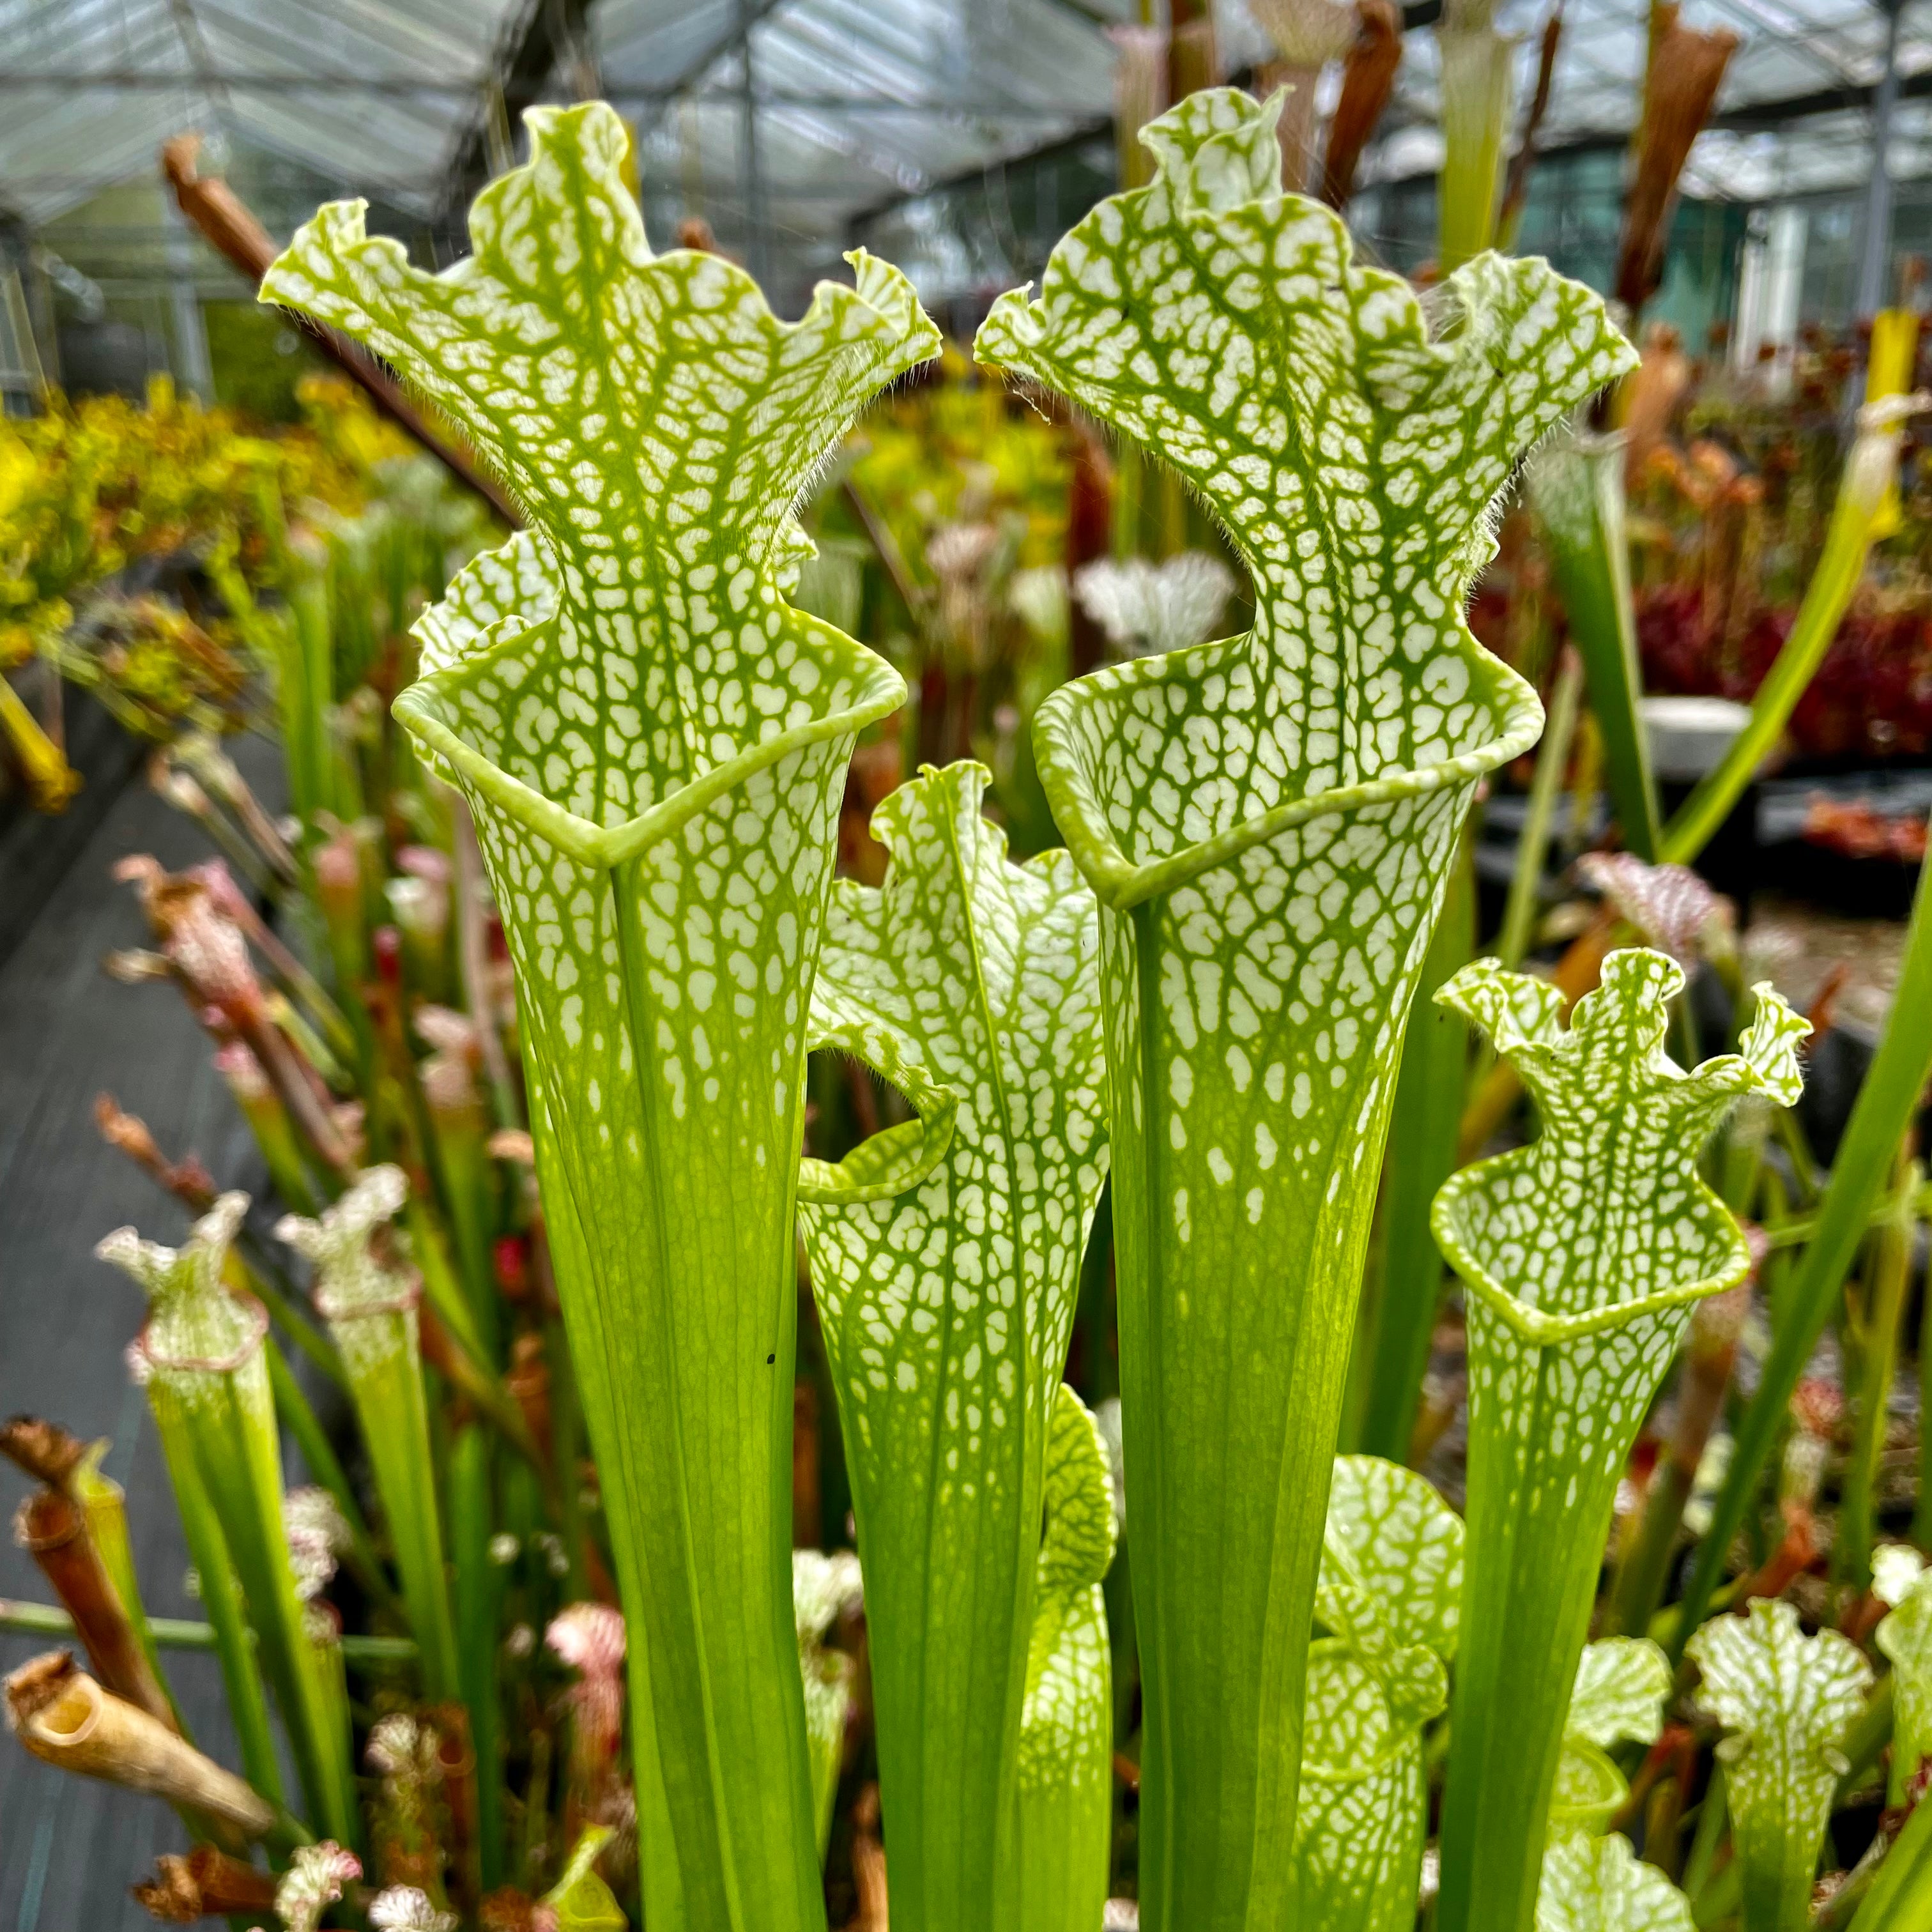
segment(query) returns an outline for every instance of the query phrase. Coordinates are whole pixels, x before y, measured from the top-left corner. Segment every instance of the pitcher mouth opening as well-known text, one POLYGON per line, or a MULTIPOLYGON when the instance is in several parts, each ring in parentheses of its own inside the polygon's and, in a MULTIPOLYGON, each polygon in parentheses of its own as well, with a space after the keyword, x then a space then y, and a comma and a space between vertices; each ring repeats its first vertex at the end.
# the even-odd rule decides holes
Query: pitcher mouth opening
POLYGON ((1081 726, 1089 712, 1108 710, 1138 687, 1214 674, 1246 640, 1239 636, 1105 668, 1056 690, 1042 704, 1035 724, 1037 767, 1057 824, 1102 904, 1121 914, 1175 888, 1294 826, 1322 817, 1344 814, 1473 782, 1534 746, 1543 728, 1543 711, 1532 688, 1507 666, 1495 660, 1496 689, 1486 714, 1494 735, 1443 760, 1378 772, 1372 779, 1304 793, 1157 859, 1138 862, 1124 849, 1112 812, 1097 795, 1090 747, 1081 726))
POLYGON ((1432 1229, 1444 1253, 1467 1288, 1519 1337, 1533 1346, 1558 1346, 1605 1331, 1640 1317, 1686 1306, 1738 1286, 1750 1273, 1750 1252, 1727 1214, 1720 1208, 1707 1215, 1710 1245, 1689 1264, 1708 1270, 1642 1294, 1615 1300, 1598 1307, 1572 1313, 1553 1312, 1526 1303, 1492 1273, 1487 1263, 1492 1243, 1468 1226, 1469 1196, 1484 1185, 1483 1168, 1462 1168, 1446 1182, 1436 1197, 1430 1216, 1432 1229))
POLYGON ((392 714, 418 742, 442 758, 461 779, 515 821, 586 868, 608 870, 657 842, 751 776, 807 746, 855 733, 887 715, 904 700, 904 681, 884 658, 805 613, 796 613, 802 628, 835 644, 849 658, 841 702, 758 739, 673 788, 646 810, 610 825, 598 825, 506 769, 496 747, 486 748, 464 734, 454 694, 464 680, 526 650, 546 623, 527 624, 458 664, 428 674, 398 695, 392 714))

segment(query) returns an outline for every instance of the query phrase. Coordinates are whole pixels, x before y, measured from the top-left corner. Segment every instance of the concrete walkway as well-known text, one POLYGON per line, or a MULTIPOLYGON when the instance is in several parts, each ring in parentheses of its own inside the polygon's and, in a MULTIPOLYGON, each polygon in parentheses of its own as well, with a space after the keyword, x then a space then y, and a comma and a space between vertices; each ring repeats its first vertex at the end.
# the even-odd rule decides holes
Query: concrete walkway
MULTIPOLYGON (((184 1587, 186 1561, 164 1469, 143 1398, 130 1384, 122 1354, 142 1320, 141 1298, 132 1283, 92 1257, 100 1236, 130 1220, 150 1237, 174 1243, 186 1232, 184 1213, 98 1138, 92 1118, 94 1096, 104 1089, 148 1122, 166 1152, 197 1151, 222 1184, 255 1189, 260 1178, 252 1144, 209 1060, 208 1045, 171 987, 116 986, 100 968, 109 949, 145 944, 147 934, 132 892, 108 877, 112 862, 130 852, 151 851, 174 868, 206 856, 194 824, 154 798, 137 779, 120 793, 0 970, 0 1414, 37 1412, 86 1438, 112 1437, 107 1472, 126 1487, 136 1558, 150 1612, 181 1617, 199 1613, 184 1587)), ((13 1738, 0 1735, 0 1932, 128 1932, 154 1924, 128 1898, 128 1886, 149 1873, 155 1852, 185 1849, 180 1825, 164 1804, 57 1773, 28 1758, 13 1738)), ((196 1742, 226 1763, 236 1762, 213 1657, 174 1652, 164 1659, 196 1742)), ((0 1541, 0 1595, 46 1600, 44 1580, 9 1535, 0 1541)), ((46 1640, 0 1634, 0 1671, 47 1647, 46 1640)), ((0 1463, 0 1504, 9 1516, 27 1485, 10 1465, 0 1463)))

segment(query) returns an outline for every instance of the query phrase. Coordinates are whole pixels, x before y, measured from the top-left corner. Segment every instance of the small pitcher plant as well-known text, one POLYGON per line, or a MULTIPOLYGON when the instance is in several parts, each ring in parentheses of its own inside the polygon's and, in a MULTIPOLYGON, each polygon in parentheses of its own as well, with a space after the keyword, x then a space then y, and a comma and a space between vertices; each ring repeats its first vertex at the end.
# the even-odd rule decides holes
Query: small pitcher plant
POLYGON ((1684 985, 1682 970, 1663 954, 1636 948, 1613 953, 1565 1030, 1556 988, 1484 962, 1464 969, 1437 997, 1484 1028, 1534 1095, 1543 1130, 1530 1146, 1461 1170, 1438 1195, 1433 1217, 1438 1239, 1468 1287, 1470 1345, 1469 1550, 1444 1821, 1442 1922, 1447 1932, 1531 1926, 1569 1697, 1586 1637, 1618 1482, 1646 1408, 1700 1300, 1732 1287, 1748 1273, 1750 1256, 1735 1220, 1696 1171, 1697 1153, 1740 1096, 1760 1092, 1789 1106, 1800 1089, 1796 1045, 1810 1029, 1766 986, 1738 1052, 1686 1072, 1664 1052, 1669 1004, 1684 985))
POLYGON ((1295 1819, 1295 1923, 1328 1932, 1386 1932, 1410 1924, 1414 1913, 1428 1822, 1424 1733, 1448 1703, 1448 1668, 1457 1648, 1464 1557, 1462 1523, 1419 1475, 1370 1456, 1340 1456, 1334 1464, 1316 1598, 1316 1621, 1331 1634, 1311 1647, 1301 1792, 1295 1819))
POLYGON ((314 1298, 340 1351, 370 1456, 377 1490, 401 1574, 404 1597, 419 1649, 424 1693, 434 1701, 452 1700, 460 1694, 440 1511, 434 1484, 418 1328, 420 1280, 376 1253, 374 1238, 401 1208, 407 1194, 407 1180, 398 1168, 384 1166, 364 1174, 318 1221, 288 1215, 277 1225, 278 1236, 316 1265, 314 1298))
POLYGON ((918 1124, 875 1135, 848 1158, 840 1178, 814 1169, 800 1214, 848 1443, 872 1644, 883 1804, 894 1832, 893 1890, 922 1924, 992 1928, 1022 1723, 1047 1471, 1082 1254, 1107 1168, 1094 902, 1064 852, 1018 868, 980 810, 984 771, 957 764, 905 784, 874 813, 872 828, 892 856, 882 890, 841 882, 830 905, 812 1009, 817 1039, 864 1054, 869 1040, 886 1045, 884 1070, 950 1095, 943 1152, 927 1179, 899 1198, 880 1198, 918 1124))
POLYGON ((1858 1649, 1835 1630, 1803 1635, 1796 1610, 1787 1603, 1756 1600, 1745 1618, 1719 1617, 1703 1626, 1686 1644, 1686 1655, 1702 1674, 1699 1702, 1727 1733, 1720 1749, 1736 1856, 1742 1869, 1743 1916, 1746 1932, 1779 1932, 1805 1924, 1822 1841, 1838 1780, 1850 1767, 1840 1748, 1863 1706, 1873 1672, 1858 1649))
POLYGON ((231 1192, 217 1200, 179 1250, 141 1240, 131 1227, 116 1231, 99 1244, 98 1256, 130 1276, 148 1296, 149 1316, 132 1360, 146 1387, 223 1664, 225 1682, 250 1783, 274 1801, 282 1793, 280 1773, 261 1688, 262 1676, 272 1684, 310 1812, 333 1838, 352 1844, 361 1838, 346 1731, 330 1684, 331 1666, 312 1640, 297 1591, 283 1518, 284 1488, 279 1440, 264 1348, 269 1318, 260 1304, 232 1295, 222 1280, 224 1262, 249 1206, 246 1196, 231 1192), (260 1640, 260 1675, 250 1654, 260 1640))

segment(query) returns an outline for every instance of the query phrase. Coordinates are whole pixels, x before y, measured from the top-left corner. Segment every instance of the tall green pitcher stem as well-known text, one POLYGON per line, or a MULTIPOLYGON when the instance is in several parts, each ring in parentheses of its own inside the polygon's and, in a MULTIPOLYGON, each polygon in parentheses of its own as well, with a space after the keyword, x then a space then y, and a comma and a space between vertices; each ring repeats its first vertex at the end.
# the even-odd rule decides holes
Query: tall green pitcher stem
POLYGON ((530 529, 463 572, 418 626, 424 674, 395 706, 424 762, 463 790, 508 938, 555 1270, 608 1505, 627 1622, 645 1901, 652 1918, 706 1932, 817 1932, 824 1917, 790 1598, 789 1477, 795 1308, 794 1208, 802 1124, 806 1025, 846 768, 857 733, 902 700, 904 683, 885 662, 784 600, 808 545, 790 512, 814 469, 869 398, 937 350, 938 336, 898 272, 855 252, 855 286, 820 285, 802 320, 781 323, 745 272, 716 255, 651 250, 624 172, 628 136, 608 106, 532 112, 530 164, 491 183, 471 211, 472 255, 440 276, 414 269, 346 203, 325 207, 269 272, 263 296, 350 332, 447 410, 529 512, 530 529))
POLYGON ((1743 1280, 1750 1258, 1734 1219, 1696 1172, 1697 1153, 1738 1095, 1761 1091, 1788 1106, 1799 1088, 1795 1043, 1809 1029, 1764 986, 1738 1052, 1685 1072, 1664 1052, 1671 1000, 1684 986, 1682 970, 1658 952, 1628 950, 1608 957, 1600 988, 1579 1003, 1565 1031, 1558 989, 1481 961, 1463 970, 1438 997, 1484 1026, 1537 1100, 1542 1132, 1529 1146, 1461 1171, 1438 1193, 1432 1218, 1438 1238, 1468 1288, 1469 1431, 1467 1568, 1442 1835, 1443 1932, 1529 1932, 1534 1921, 1549 1814, 1564 1742, 1564 1716, 1586 1635, 1617 1484, 1642 1418, 1698 1301, 1743 1280))
POLYGON ((278 1225, 278 1235, 316 1264, 315 1300, 342 1354, 422 1659, 422 1690, 434 1702, 456 1700, 461 1693, 417 1333, 420 1280, 389 1267, 374 1250, 371 1236, 400 1209, 408 1190, 400 1169, 386 1166, 364 1173, 319 1221, 287 1216, 278 1225))
POLYGON ((922 772, 878 807, 872 827, 892 858, 882 890, 842 880, 834 890, 812 1013, 818 1041, 868 1060, 915 1102, 923 1118, 868 1138, 836 1168, 810 1162, 800 1215, 846 1444, 866 1589, 882 1804, 889 1838, 893 1912, 923 1932, 998 1932, 1014 1909, 1000 1890, 1025 1696, 1042 1514, 1061 1507, 1048 1489, 1050 1448, 1066 1432, 1058 1403, 1082 1250, 1106 1171, 1100 1007, 1094 964, 1095 902, 1064 851, 1016 866, 980 808, 989 774, 964 763, 922 772), (928 1171, 916 1190, 891 1199, 910 1180, 909 1160, 928 1171))
POLYGON ((1631 359, 1596 298, 1537 264, 1480 256, 1450 280, 1458 326, 1433 340, 1407 285, 1356 262, 1333 214, 1282 191, 1275 105, 1213 90, 1194 94, 1142 133, 1158 164, 1152 184, 1105 202, 1054 250, 1038 298, 1003 297, 980 332, 975 353, 1060 390, 1170 464, 1221 518, 1254 586, 1252 632, 1108 668, 1054 693, 1036 716, 1037 766, 1060 829, 1096 896, 1114 1140, 1124 1424, 1146 1718, 1141 1796, 1141 1906, 1149 1932, 1276 1926, 1288 1912, 1305 1665, 1329 1477, 1366 1234, 1406 1016, 1476 779, 1534 742, 1540 716, 1528 688, 1476 646, 1459 614, 1489 543, 1486 515, 1522 448, 1631 359))
MULTIPOLYGON (((253 1731, 257 1703, 239 1660, 234 1610, 242 1609, 258 1642, 261 1670, 274 1690, 315 1828, 348 1844, 360 1837, 345 1715, 331 1696, 331 1663, 312 1643, 296 1585, 283 1520, 283 1479, 273 1400, 263 1348, 268 1318, 259 1303, 232 1296, 221 1282, 222 1266, 248 1204, 244 1194, 221 1196, 178 1252, 140 1240, 130 1228, 104 1239, 96 1252, 131 1276, 149 1294, 151 1316, 140 1344, 149 1399, 191 1538, 214 1568, 210 1616, 222 1639, 231 1683, 242 1690, 244 1724, 253 1731)), ((251 1774, 272 1775, 257 1738, 251 1745, 251 1774)))

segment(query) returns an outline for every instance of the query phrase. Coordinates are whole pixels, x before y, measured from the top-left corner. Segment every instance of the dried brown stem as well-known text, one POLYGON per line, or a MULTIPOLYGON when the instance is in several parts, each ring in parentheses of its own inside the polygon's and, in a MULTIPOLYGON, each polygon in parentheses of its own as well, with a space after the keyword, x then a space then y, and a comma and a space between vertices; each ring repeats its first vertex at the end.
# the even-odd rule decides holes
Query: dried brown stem
POLYGON ((1746 1283, 1699 1303, 1692 1319, 1680 1382, 1670 1454, 1670 1461, 1687 1486, 1694 1481, 1721 1407, 1732 1370, 1738 1339, 1750 1306, 1750 1286, 1746 1283))
POLYGON ((212 734, 197 732, 183 740, 173 750, 172 756, 193 771, 211 795, 231 813, 272 871, 284 884, 293 885, 299 877, 298 863, 282 834, 235 764, 212 734))
POLYGON ((219 860, 211 860, 192 868, 192 874, 206 886, 216 909, 232 921, 266 961, 272 975, 290 994, 306 1006, 332 1036, 338 1051, 353 1044, 346 1021, 322 986, 262 918, 219 860))
POLYGON ((1810 1510, 1800 1503, 1786 1503, 1784 1510, 1786 1526, 1785 1534, 1763 1566, 1744 1581, 1730 1599, 1730 1608, 1740 1610, 1754 1598, 1773 1598, 1782 1596, 1796 1578, 1810 1568, 1819 1555, 1814 1520, 1810 1510))
POLYGON ((1168 100, 1177 104, 1196 91, 1216 86, 1222 77, 1214 20, 1209 0, 1168 0, 1169 31, 1167 56, 1168 100))
POLYGON ((1163 28, 1141 23, 1113 26, 1106 31, 1118 52, 1115 66, 1115 134, 1119 185, 1124 190, 1143 187, 1152 179, 1154 158, 1139 140, 1139 130, 1160 115, 1170 103, 1168 35, 1163 28))
POLYGON ((857 1898, 856 1910, 846 1932, 889 1932, 890 1922, 886 1852, 878 1835, 880 1812, 878 1786, 868 1784, 854 1805, 851 1867, 857 1898))
POLYGON ((8 1723, 29 1754, 59 1768, 164 1798, 231 1823, 251 1838, 267 1837, 278 1826, 278 1814, 252 1787, 196 1750, 148 1714, 109 1691, 76 1665, 70 1652, 62 1650, 38 1655, 7 1677, 4 1685, 8 1723))
MULTIPOLYGON (((521 527, 525 518, 503 486, 478 466, 472 454, 430 425, 394 378, 371 356, 335 331, 290 310, 290 319, 312 338, 319 348, 368 393, 379 410, 412 436, 460 482, 485 498, 512 527, 521 527)), ((209 243, 252 284, 259 284, 279 252, 277 244, 252 213, 224 182, 200 178, 196 166, 202 140, 198 132, 176 136, 162 148, 162 166, 183 213, 209 243)))
POLYGON ((823 1540, 819 1404, 816 1389, 811 1381, 802 1377, 794 1384, 794 1400, 791 1512, 794 1546, 817 1549, 823 1540))
POLYGON ((155 1876, 130 1887, 131 1895, 153 1918, 166 1923, 189 1924, 204 1917, 266 1915, 274 1910, 276 1882, 273 1876, 208 1845, 196 1846, 187 1856, 163 1855, 157 1858, 155 1876))
POLYGON ((1512 239, 1526 196, 1529 172, 1534 158, 1538 138, 1547 110, 1563 26, 1562 9, 1559 0, 1546 19, 1541 33, 1538 79, 1519 146, 1510 164, 1498 220, 1498 232, 1506 244, 1512 239))
POLYGON ((1467 1375, 1459 1373, 1447 1378, 1441 1384, 1426 1390, 1418 1408, 1406 1456, 1408 1467, 1421 1468, 1455 1419, 1467 1394, 1467 1375))
POLYGON ((0 1426, 0 1451, 32 1479, 69 1494, 70 1478, 86 1457, 87 1445, 60 1426, 46 1420, 22 1414, 14 1416, 0 1426))
POLYGON ((1329 206, 1340 210, 1350 197, 1361 154, 1386 107, 1401 59, 1402 31, 1400 16, 1392 0, 1360 0, 1360 30, 1345 58, 1341 93, 1329 126, 1321 197, 1329 206))
POLYGON ((160 1151, 145 1121, 121 1108, 112 1096, 104 1092, 97 1096, 94 1107, 96 1126, 106 1143, 130 1159, 164 1190, 178 1200, 197 1217, 212 1208, 218 1191, 212 1178, 199 1160, 191 1155, 178 1162, 170 1162, 160 1151))
MULTIPOLYGON (((1091 419, 1079 412, 1071 412, 1069 436, 1072 454, 1065 561, 1068 582, 1086 565, 1108 556, 1111 548, 1114 504, 1114 468, 1101 433, 1091 419)), ((1098 668, 1107 658, 1107 644, 1102 629, 1078 598, 1070 598, 1069 632, 1071 669, 1075 677, 1098 668)))
POLYGON ((82 1505, 58 1488, 43 1487, 24 1500, 14 1519, 15 1540, 34 1558, 63 1606, 68 1610, 103 1684, 169 1730, 178 1733, 178 1724, 171 1704, 155 1676, 128 1610, 100 1556, 82 1505))
POLYGON ((354 1153, 338 1125, 325 1094, 318 1093, 319 1082, 309 1064, 296 1053, 280 1031, 262 1014, 247 1016, 247 1024, 236 1027, 237 1034, 248 1045, 294 1120, 322 1161, 345 1183, 353 1178, 358 1164, 354 1153))
POLYGON ((505 1886, 490 1893, 482 1901, 478 1916, 484 1932, 548 1932, 555 1922, 555 1912, 517 1888, 505 1886), (548 1914, 548 1926, 544 1922, 548 1914))
MULTIPOLYGON (((1625 475, 1633 478, 1640 475, 1650 456, 1664 443, 1672 415, 1688 390, 1693 378, 1692 363, 1682 351, 1678 333, 1667 324, 1654 323, 1644 331, 1642 364, 1625 381, 1620 400, 1624 435, 1625 475)), ((1740 600, 1740 611, 1748 615, 1750 607, 1746 600, 1740 600)))
POLYGON ((1636 136, 1635 169, 1626 200, 1614 292, 1634 316, 1655 290, 1660 279, 1665 233, 1682 172, 1694 141, 1706 124, 1738 38, 1727 29, 1700 32, 1682 26, 1676 0, 1658 0, 1652 12, 1652 38, 1642 118, 1636 136))
POLYGON ((518 1336, 512 1344, 511 1365, 503 1378, 505 1385, 521 1412, 526 1427, 548 1460, 551 1453, 552 1426, 550 1369, 544 1354, 544 1338, 540 1333, 526 1333, 518 1336))
POLYGON ((248 952, 247 939, 204 880, 191 874, 169 874, 149 855, 139 854, 118 862, 113 870, 117 879, 135 884, 163 952, 199 1010, 214 1009, 220 1023, 210 1030, 231 1034, 248 1046, 298 1128, 308 1137, 320 1158, 345 1180, 352 1178, 357 1162, 331 1112, 330 1096, 320 1076, 274 1023, 248 952))
POLYGON ((437 1758, 448 1826, 451 1868, 460 1898, 466 1905, 475 1906, 481 1895, 477 1759, 472 1746, 469 1712, 463 1704, 453 1702, 436 1706, 428 1714, 434 1725, 437 1741, 437 1758))

